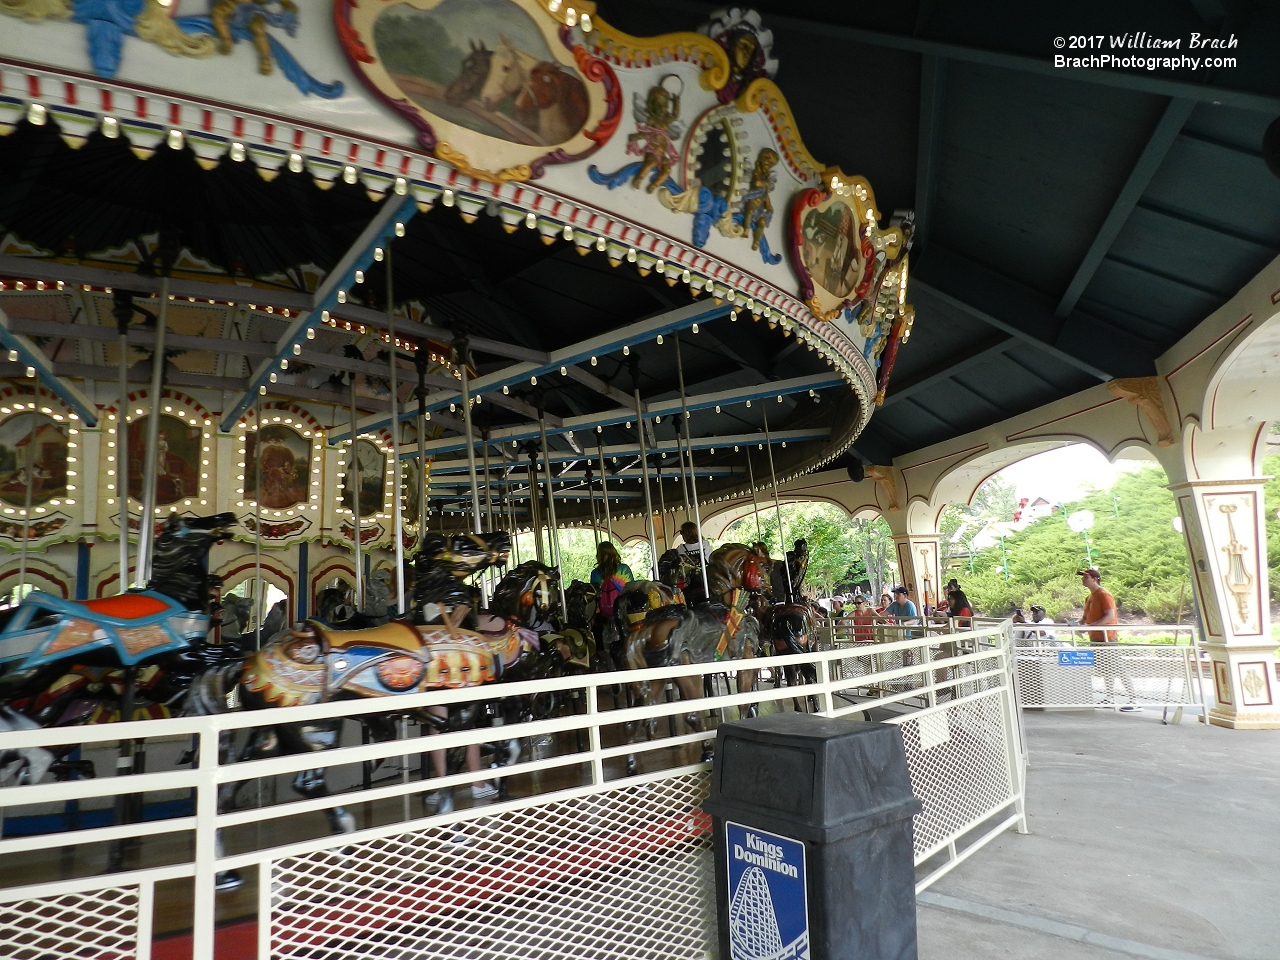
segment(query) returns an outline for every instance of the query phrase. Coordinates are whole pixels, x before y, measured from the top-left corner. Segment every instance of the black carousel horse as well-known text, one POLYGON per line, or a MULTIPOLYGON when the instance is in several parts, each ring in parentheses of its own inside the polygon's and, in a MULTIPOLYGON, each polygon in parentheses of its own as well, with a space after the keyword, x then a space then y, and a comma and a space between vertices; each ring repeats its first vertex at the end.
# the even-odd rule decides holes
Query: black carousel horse
POLYGON ((220 613, 221 578, 208 572, 208 551, 238 522, 231 512, 203 518, 169 516, 155 540, 151 577, 144 590, 132 589, 118 596, 86 601, 69 601, 38 591, 30 592, 16 608, 0 612, 0 704, 46 727, 106 721, 119 718, 136 719, 168 716, 177 710, 193 678, 208 667, 240 655, 237 647, 209 642, 211 626, 220 613))

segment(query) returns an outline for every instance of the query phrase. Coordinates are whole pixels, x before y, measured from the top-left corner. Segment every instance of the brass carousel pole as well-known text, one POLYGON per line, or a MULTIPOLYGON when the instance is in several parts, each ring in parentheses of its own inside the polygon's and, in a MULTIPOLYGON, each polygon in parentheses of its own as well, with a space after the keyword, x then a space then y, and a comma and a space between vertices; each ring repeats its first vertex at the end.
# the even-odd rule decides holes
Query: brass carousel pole
POLYGON ((757 531, 757 541, 763 542, 762 532, 760 520, 756 486, 754 479, 754 473, 749 446, 748 444, 746 452, 754 514, 757 531))
POLYGON ((558 537, 557 520, 548 443, 543 412, 539 405, 539 428, 544 461, 544 469, 548 504, 549 544, 553 565, 561 575, 556 578, 560 596, 562 616, 568 609, 563 584, 563 575, 558 537))
POLYGON ((766 404, 762 404, 763 422, 775 507, 779 525, 779 533, 784 569, 786 573, 789 599, 795 600, 794 590, 789 563, 786 559, 786 539, 781 509, 771 443, 766 404))
POLYGON ((598 548, 600 542, 598 524, 598 518, 595 501, 594 490, 594 479, 592 466, 588 459, 586 469, 586 478, 588 490, 593 538, 595 547, 598 548))
POLYGON ((536 452, 531 446, 528 451, 529 461, 528 473, 529 481, 529 493, 528 500, 530 508, 530 524, 531 532, 534 538, 536 559, 541 563, 546 563, 541 534, 541 522, 537 499, 537 457, 536 452))
POLYGON ((467 342, 465 338, 459 338, 454 345, 461 374, 461 396, 469 477, 471 488, 472 510, 472 533, 481 534, 480 505, 478 481, 474 446, 469 392, 467 342))
POLYGON ((416 392, 418 403, 417 430, 417 446, 419 469, 419 546, 427 528, 428 504, 428 488, 425 451, 426 415, 426 388, 425 381, 427 360, 421 342, 415 354, 415 365, 418 375, 418 385, 416 392))
MULTIPOLYGON (((484 478, 485 496, 485 532, 491 535, 494 531, 494 522, 490 467, 488 427, 482 429, 481 434, 483 442, 481 447, 484 478)), ((491 597, 496 585, 496 570, 491 568, 485 572, 489 582, 489 592, 491 597)))
POLYGON ((353 529, 353 553, 355 604, 357 614, 363 610, 364 585, 363 580, 360 506, 359 463, 357 451, 358 424, 356 402, 356 374, 353 370, 351 374, 350 389, 350 409, 351 439, 350 452, 346 480, 346 487, 351 496, 351 505, 353 529))
POLYGON ((255 620, 255 650, 261 650, 261 626, 267 612, 264 608, 261 547, 262 536, 261 532, 262 512, 261 495, 263 435, 260 399, 255 399, 254 410, 255 432, 255 497, 254 507, 255 535, 255 581, 254 600, 256 613, 255 620))
MULTIPOLYGON (((30 518, 32 508, 33 478, 34 467, 33 454, 38 426, 37 414, 33 412, 31 416, 31 428, 24 453, 25 467, 25 494, 23 524, 23 537, 20 552, 20 563, 17 593, 11 605, 15 606, 20 603, 25 595, 30 518)), ((39 401, 39 384, 36 388, 36 397, 39 401)), ((33 407, 33 411, 38 408, 38 402, 33 407)))
POLYGON ((607 536, 610 543, 614 542, 613 537, 607 486, 607 475, 604 458, 602 437, 598 436, 598 447, 600 467, 600 474, 607 536))
POLYGON ((130 297, 128 316, 123 315, 123 310, 117 314, 119 372, 120 380, 120 400, 118 406, 116 461, 116 488, 120 505, 119 524, 120 537, 119 546, 119 593, 124 594, 129 586, 129 559, 128 536, 129 532, 128 443, 128 343, 127 332, 133 311, 130 297))
POLYGON ((166 274, 161 281, 160 298, 153 355, 149 397, 150 413, 147 421, 145 457, 142 490, 142 517, 139 531, 135 575, 135 585, 144 587, 150 578, 155 520, 158 455, 160 396, 163 386, 165 340, 169 297, 169 278, 166 274))
MULTIPOLYGON (((688 491, 688 476, 686 472, 684 456, 680 451, 680 426, 677 425, 677 449, 679 454, 678 459, 680 475, 681 491, 684 508, 684 519, 687 523, 690 518, 690 499, 688 491)), ((687 422, 687 413, 683 413, 680 422, 687 422)), ((677 352, 679 349, 679 342, 677 337, 677 352)))
POLYGON ((406 612, 404 583, 405 579, 401 482, 400 442, 402 426, 398 416, 398 360, 395 328, 393 275, 391 252, 391 236, 384 241, 386 245, 383 255, 386 278, 387 319, 389 343, 390 422, 392 437, 393 511, 394 552, 396 573, 396 616, 404 616, 406 612))
MULTIPOLYGON (((710 599, 710 595, 706 569, 706 559, 703 553, 704 540, 701 526, 700 509, 697 496, 696 477, 692 456, 691 439, 679 336, 675 338, 677 363, 678 383, 680 394, 685 442, 685 450, 683 455, 687 455, 691 490, 691 497, 698 540, 699 562, 704 589, 704 596, 710 599)), ((677 444, 679 449, 679 434, 677 434, 677 444)))
POLYGON ((645 439, 645 427, 639 389, 634 390, 642 471, 643 497, 645 512, 646 530, 651 548, 651 578, 657 581, 657 553, 652 504, 649 483, 648 456, 645 439))
POLYGON ((662 536, 664 544, 664 552, 671 550, 671 539, 668 531, 665 501, 665 495, 663 487, 663 476, 659 457, 655 462, 656 485, 659 499, 659 515, 662 520, 662 536))

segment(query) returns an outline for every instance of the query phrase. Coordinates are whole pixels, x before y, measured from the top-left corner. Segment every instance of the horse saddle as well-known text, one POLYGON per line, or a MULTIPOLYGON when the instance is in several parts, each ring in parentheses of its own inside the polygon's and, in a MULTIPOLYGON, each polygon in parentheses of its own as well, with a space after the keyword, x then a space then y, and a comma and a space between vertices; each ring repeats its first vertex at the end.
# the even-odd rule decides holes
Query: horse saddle
POLYGON ((67 600, 36 590, 28 594, 0 633, 0 664, 22 659, 19 669, 35 668, 57 660, 103 650, 113 650, 121 665, 132 666, 160 654, 181 650, 207 635, 211 618, 205 613, 188 610, 171 598, 152 590, 131 591, 119 596, 86 601, 67 600))
POLYGON ((323 702, 339 696, 376 697, 417 693, 433 689, 477 686, 498 679, 503 664, 484 637, 472 631, 433 625, 415 626, 399 620, 364 630, 342 631, 310 620, 285 637, 262 648, 247 661, 243 681, 249 690, 282 707, 323 702))

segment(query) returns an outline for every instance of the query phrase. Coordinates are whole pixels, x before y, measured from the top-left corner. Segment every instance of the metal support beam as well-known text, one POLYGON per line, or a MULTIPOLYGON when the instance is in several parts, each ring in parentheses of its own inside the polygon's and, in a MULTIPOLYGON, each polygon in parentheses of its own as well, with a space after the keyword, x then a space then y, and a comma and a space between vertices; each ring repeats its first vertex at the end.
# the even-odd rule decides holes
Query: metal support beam
MULTIPOLYGON (((626 347, 633 347, 663 335, 686 329, 696 323, 703 324, 726 314, 734 307, 729 303, 718 304, 708 300, 693 302, 549 353, 546 363, 526 362, 512 365, 477 378, 469 384, 474 395, 481 395, 526 382, 533 378, 559 373, 560 368, 588 361, 594 356, 602 356, 626 347)), ((359 428, 362 432, 388 428, 389 419, 377 418, 361 423, 359 428)), ((345 439, 346 434, 334 434, 329 441, 335 443, 345 439)), ((538 436, 535 429, 526 439, 538 436)))
POLYGON ((1160 166, 1196 105, 1192 99, 1173 99, 1169 103, 1095 237, 1052 315, 1057 318, 1066 317, 1074 308, 1160 166))
MULTIPOLYGON (((417 202, 411 195, 403 198, 389 197, 348 252, 328 274, 316 292, 313 307, 293 320, 277 343, 274 355, 258 365, 250 379, 250 388, 231 408, 220 424, 223 431, 228 433, 261 392, 265 392, 277 370, 295 356, 294 346, 301 347, 306 340, 306 331, 317 326, 324 318, 325 313, 338 306, 338 295, 354 285, 354 271, 366 269, 373 261, 373 252, 393 231, 395 222, 406 222, 417 213, 417 202)), ((410 420, 416 414, 409 412, 410 420)))
MULTIPOLYGON (((736 446, 748 446, 763 444, 766 438, 762 432, 719 436, 694 437, 689 448, 700 451, 721 449, 727 451, 736 446)), ((798 442, 827 440, 830 436, 830 430, 826 427, 772 431, 772 441, 777 442, 798 442)), ((638 444, 605 445, 600 452, 605 458, 621 458, 634 459, 639 457, 640 451, 638 444)), ((466 460, 435 460, 431 468, 432 476, 463 472, 467 470, 466 460)), ((562 463, 583 460, 596 454, 580 454, 575 452, 551 450, 550 456, 552 463, 562 463)), ((646 448, 650 454, 676 454, 679 448, 675 440, 665 440, 650 446, 646 442, 646 448)), ((613 475, 624 474, 625 469, 609 473, 613 475)))
POLYGON ((918 249, 926 245, 932 224, 937 185, 937 179, 941 145, 941 133, 944 110, 946 75, 946 60, 936 55, 925 55, 922 62, 916 184, 914 247, 918 249))
POLYGON ((1104 381, 1118 377, 1150 375, 1154 370, 1154 359, 1160 347, 1122 332, 1108 322, 1076 309, 1066 320, 1053 317, 1054 301, 992 270, 935 244, 912 275, 912 290, 950 306, 1037 349, 1055 359, 1104 381), (1105 344, 1107 349, 1099 351, 1099 344, 1105 344))
POLYGON ((958 356, 952 356, 942 365, 924 373, 916 378, 891 389, 881 406, 888 407, 912 396, 926 391, 938 384, 952 379, 956 376, 980 365, 990 359, 1003 355, 1017 341, 1013 338, 1003 338, 994 343, 958 356))
POLYGON ((77 389, 55 375, 52 364, 40 349, 23 335, 14 333, 9 328, 9 319, 4 310, 0 308, 0 343, 14 362, 34 371, 35 377, 41 384, 70 408, 88 428, 97 425, 98 419, 95 404, 77 389))
MULTIPOLYGON (((688 397, 687 406, 690 411, 709 409, 716 406, 770 399, 774 397, 834 388, 848 389, 845 381, 840 375, 833 372, 755 385, 688 397)), ((636 420, 635 407, 629 409, 623 408, 565 419, 561 428, 548 430, 548 434, 593 430, 597 426, 609 426, 636 420)), ((539 436, 537 424, 512 426, 493 430, 491 440, 496 443, 535 439, 539 436)), ((646 417, 669 417, 680 412, 681 406, 679 398, 648 404, 646 417)), ((427 444, 427 454, 465 449, 463 438, 453 437, 433 441, 427 444)))

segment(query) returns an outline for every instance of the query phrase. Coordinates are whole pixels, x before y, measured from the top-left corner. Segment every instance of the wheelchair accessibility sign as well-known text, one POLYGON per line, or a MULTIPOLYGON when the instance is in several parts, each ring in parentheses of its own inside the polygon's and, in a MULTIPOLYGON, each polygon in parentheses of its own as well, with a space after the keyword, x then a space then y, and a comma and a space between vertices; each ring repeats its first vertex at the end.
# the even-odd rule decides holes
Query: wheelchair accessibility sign
POLYGON ((1059 666, 1087 666, 1091 667, 1095 665, 1095 652, 1091 650, 1058 650, 1057 657, 1059 666))
POLYGON ((726 859, 728 867, 730 960, 806 960, 810 957, 806 889, 804 843, 725 820, 726 859))

